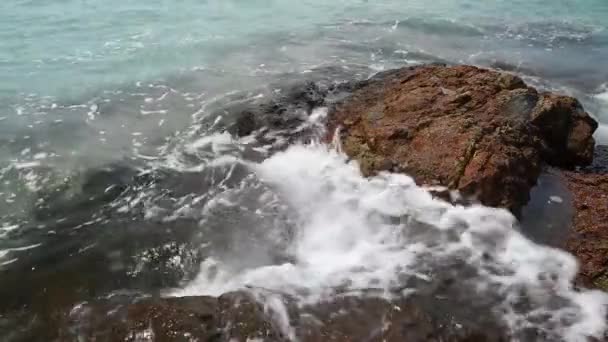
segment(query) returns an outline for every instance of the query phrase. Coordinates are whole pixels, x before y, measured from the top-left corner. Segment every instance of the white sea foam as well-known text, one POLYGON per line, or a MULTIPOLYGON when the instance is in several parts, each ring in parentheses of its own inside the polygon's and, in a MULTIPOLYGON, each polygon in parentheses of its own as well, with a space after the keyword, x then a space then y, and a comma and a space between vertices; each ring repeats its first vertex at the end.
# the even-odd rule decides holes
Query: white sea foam
POLYGON ((598 99, 608 104, 608 84, 605 84, 600 87, 601 91, 601 92, 594 96, 598 99))
POLYGON ((226 132, 224 133, 219 133, 203 137, 191 143, 187 146, 187 150, 192 153, 196 153, 200 149, 210 147, 214 153, 219 153, 225 150, 233 141, 231 135, 226 132))
MULTIPOLYGON (((40 247, 43 244, 40 243, 21 247, 9 248, 0 251, 0 267, 8 265, 16 262, 19 258, 13 257, 15 252, 19 252, 26 251, 40 247), (8 259, 7 256, 11 256, 13 258, 8 259)), ((10 227, 4 227, 1 229, 10 229, 10 230, 18 228, 18 226, 12 226, 10 227)))
POLYGON ((600 122, 599 126, 594 136, 595 136, 597 142, 604 145, 608 144, 608 123, 608 104, 608 83, 600 87, 600 92, 594 96, 595 99, 598 103, 598 113, 595 113, 600 122))
POLYGON ((594 137, 597 143, 601 145, 608 145, 608 125, 600 123, 595 133, 594 132, 594 137))
MULTIPOLYGON (((517 231, 515 218, 508 211, 480 206, 465 207, 452 205, 434 198, 407 175, 384 173, 372 178, 363 178, 356 164, 348 162, 345 156, 323 145, 295 145, 259 164, 249 163, 249 167, 269 189, 259 200, 259 205, 280 200, 293 212, 294 229, 283 253, 290 256, 290 262, 271 265, 265 264, 243 268, 220 258, 209 258, 202 263, 199 276, 184 288, 171 294, 176 296, 195 295, 215 295, 246 288, 263 288, 297 297, 301 303, 313 303, 329 299, 340 294, 362 295, 372 288, 375 294, 389 299, 409 294, 417 288, 403 288, 405 278, 431 280, 454 260, 461 260, 472 272, 463 272, 460 281, 476 290, 467 296, 497 298, 496 309, 502 313, 503 320, 516 332, 532 326, 570 341, 582 341, 587 336, 599 336, 604 332, 607 295, 598 291, 576 292, 571 285, 577 271, 577 261, 565 252, 533 243, 517 231), (525 299, 530 308, 522 311, 520 303, 525 299)), ((289 224, 275 224, 264 227, 269 235, 288 229, 289 224)), ((230 205, 219 201, 210 201, 207 208, 214 205, 230 205)), ((256 258, 252 249, 250 259, 256 258)))

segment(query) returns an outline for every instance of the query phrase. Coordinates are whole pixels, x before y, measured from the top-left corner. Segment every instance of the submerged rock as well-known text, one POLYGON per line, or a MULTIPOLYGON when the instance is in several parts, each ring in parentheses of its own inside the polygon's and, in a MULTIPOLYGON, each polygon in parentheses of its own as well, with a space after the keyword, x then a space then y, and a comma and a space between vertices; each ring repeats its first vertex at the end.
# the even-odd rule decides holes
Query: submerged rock
POLYGON ((529 191, 535 183, 544 162, 557 166, 570 167, 589 164, 592 159, 594 141, 592 135, 598 125, 574 98, 547 93, 540 93, 515 76, 470 66, 456 66, 450 67, 433 65, 400 69, 377 75, 331 112, 328 125, 331 136, 339 127, 343 151, 359 162, 363 173, 369 175, 385 170, 409 173, 421 184, 446 186, 489 206, 504 207, 517 213, 529 199, 529 191))
POLYGON ((263 309, 246 293, 230 293, 217 298, 211 297, 193 297, 158 299, 145 299, 133 304, 121 305, 108 300, 90 304, 85 303, 74 308, 66 318, 66 325, 60 328, 59 335, 61 340, 132 341, 227 341, 231 338, 239 338, 244 341, 247 337, 256 338, 272 338, 277 341, 281 340, 280 335, 265 316, 263 309))
POLYGON ((547 168, 540 175, 535 186, 530 192, 531 199, 523 209, 519 222, 519 226, 526 236, 537 243, 563 249, 570 234, 574 212, 572 197, 561 171, 556 168, 547 168))
POLYGON ((306 123, 313 111, 319 108, 331 106, 337 101, 347 96, 355 89, 362 86, 365 82, 352 81, 353 75, 348 75, 349 81, 345 80, 344 70, 337 72, 332 68, 320 68, 301 80, 288 82, 284 84, 280 83, 271 86, 272 91, 268 93, 243 99, 229 103, 218 110, 220 114, 230 118, 226 124, 226 130, 239 138, 253 134, 261 141, 263 131, 271 130, 275 134, 283 132, 285 139, 292 140, 302 136, 302 124, 306 123))
POLYGON ((261 304, 250 294, 243 292, 227 293, 219 297, 193 297, 154 299, 145 299, 130 305, 118 305, 108 300, 96 303, 79 305, 72 310, 59 334, 61 340, 130 341, 259 341, 276 342, 288 341, 295 335, 302 342, 331 341, 385 341, 389 342, 408 341, 508 341, 507 336, 503 334, 504 328, 494 322, 490 315, 468 321, 463 318, 442 311, 441 299, 412 297, 391 303, 381 299, 346 297, 311 307, 296 308, 294 303, 277 297, 278 308, 261 304), (282 309, 290 313, 289 322, 283 322, 279 317, 282 309))

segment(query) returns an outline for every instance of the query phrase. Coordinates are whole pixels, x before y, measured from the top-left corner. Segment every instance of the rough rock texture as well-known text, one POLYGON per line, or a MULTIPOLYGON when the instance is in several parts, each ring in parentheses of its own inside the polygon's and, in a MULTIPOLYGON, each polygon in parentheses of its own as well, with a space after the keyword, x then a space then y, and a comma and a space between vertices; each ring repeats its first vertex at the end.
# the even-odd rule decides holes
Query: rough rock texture
POLYGON ((438 299, 413 297, 392 304, 379 299, 343 298, 311 308, 296 310, 293 303, 283 300, 290 315, 291 333, 280 326, 276 311, 257 303, 248 293, 235 292, 217 298, 207 297, 193 297, 158 299, 147 299, 131 305, 114 305, 107 301, 78 306, 70 313, 67 324, 60 334, 59 341, 81 340, 94 341, 235 341, 244 342, 258 339, 270 342, 289 341, 288 334, 293 333, 303 342, 342 341, 385 341, 389 342, 426 341, 508 341, 507 336, 502 335, 503 328, 493 322, 490 315, 475 318, 472 323, 446 313, 438 299))
POLYGON ((593 166, 583 170, 564 172, 564 177, 572 195, 575 212, 573 223, 573 230, 567 244, 567 249, 579 259, 581 268, 579 279, 583 285, 597 287, 608 291, 608 164, 605 159, 608 155, 608 148, 599 146, 593 166))
POLYGON ((192 297, 143 300, 135 304, 119 305, 102 301, 98 303, 80 305, 72 310, 67 318, 67 324, 60 328, 59 340, 66 341, 78 340, 101 341, 227 341, 233 338, 239 341, 244 341, 248 338, 260 338, 281 341, 282 337, 271 320, 266 319, 263 308, 245 293, 230 293, 217 298, 211 297, 192 297))
POLYGON ((469 66, 450 67, 434 65, 401 69, 380 74, 370 80, 350 97, 332 110, 329 122, 330 135, 340 126, 340 137, 344 151, 359 162, 363 173, 369 175, 382 170, 405 172, 413 176, 418 183, 447 186, 490 206, 505 207, 517 213, 528 200, 530 190, 539 175, 543 161, 558 166, 569 167, 591 163, 594 144, 592 134, 598 125, 583 109, 579 102, 574 98, 547 93, 539 93, 516 76, 469 66))

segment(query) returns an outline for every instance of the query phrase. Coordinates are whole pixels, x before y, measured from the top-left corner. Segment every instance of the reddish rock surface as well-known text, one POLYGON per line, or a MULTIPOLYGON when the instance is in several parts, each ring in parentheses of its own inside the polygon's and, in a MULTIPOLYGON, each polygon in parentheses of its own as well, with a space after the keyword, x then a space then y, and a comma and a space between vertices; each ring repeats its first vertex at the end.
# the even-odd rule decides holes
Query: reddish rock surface
POLYGON ((400 69, 381 74, 369 81, 330 113, 329 127, 331 134, 340 126, 340 137, 344 151, 359 162, 363 173, 369 175, 382 170, 390 170, 409 173, 421 184, 447 186, 490 206, 508 208, 517 213, 528 200, 530 188, 535 184, 543 162, 568 167, 591 163, 594 143, 592 135, 598 124, 585 112, 577 100, 570 97, 538 92, 513 75, 467 66, 424 66, 400 69))
POLYGON ((608 263, 608 174, 580 174, 573 172, 566 172, 565 177, 573 196, 575 212, 573 227, 574 231, 568 243, 568 250, 577 256, 581 264, 581 276, 586 285, 595 285, 608 290, 608 275, 605 270, 608 263))
POLYGON ((576 172, 564 172, 564 178, 572 194, 573 204, 575 212, 573 222, 573 230, 567 244, 567 249, 579 259, 581 269, 579 279, 583 285, 597 287, 608 291, 608 169, 608 163, 602 165, 608 155, 608 148, 602 147, 602 153, 595 154, 597 162, 591 168, 576 172))

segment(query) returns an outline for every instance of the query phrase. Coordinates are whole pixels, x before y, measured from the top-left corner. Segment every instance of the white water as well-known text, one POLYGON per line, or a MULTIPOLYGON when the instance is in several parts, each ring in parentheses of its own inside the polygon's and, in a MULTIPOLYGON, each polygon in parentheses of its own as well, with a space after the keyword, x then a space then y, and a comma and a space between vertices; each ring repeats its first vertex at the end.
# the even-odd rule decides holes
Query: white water
MULTIPOLYGON (((578 269, 575 259, 565 252, 533 243, 516 231, 516 219, 507 211, 479 206, 468 207, 454 206, 434 198, 405 175, 385 173, 373 178, 362 177, 355 163, 348 162, 345 156, 323 145, 294 145, 259 164, 246 163, 268 188, 258 199, 260 209, 271 207, 290 211, 290 219, 283 221, 261 220, 262 227, 244 227, 253 231, 260 228, 267 233, 267 244, 282 249, 291 261, 277 264, 242 265, 259 257, 255 248, 240 250, 240 260, 209 258, 202 264, 199 276, 184 288, 171 294, 176 296, 197 295, 215 295, 246 288, 260 288, 294 296, 303 304, 311 304, 342 295, 366 295, 374 288, 374 295, 389 299, 410 294, 417 289, 402 288, 405 280, 413 277, 430 282, 434 277, 453 270, 449 264, 457 259, 475 271, 456 275, 472 301, 495 297, 497 311, 514 332, 533 326, 570 341, 584 341, 586 336, 600 336, 605 328, 605 318, 608 295, 598 291, 575 291, 571 285, 578 269), (521 301, 530 302, 529 309, 521 310, 521 301), (291 236, 285 244, 278 240, 291 236)), ((239 198, 238 189, 210 201, 205 211, 212 212, 216 206, 240 206, 231 199, 239 198)), ((255 212, 261 216, 267 215, 262 209, 255 212)))
POLYGON ((604 145, 608 144, 608 125, 605 123, 608 118, 608 84, 604 84, 600 89, 600 92, 593 97, 599 103, 598 109, 598 113, 595 113, 599 121, 599 126, 597 130, 594 135, 598 144, 604 145))

